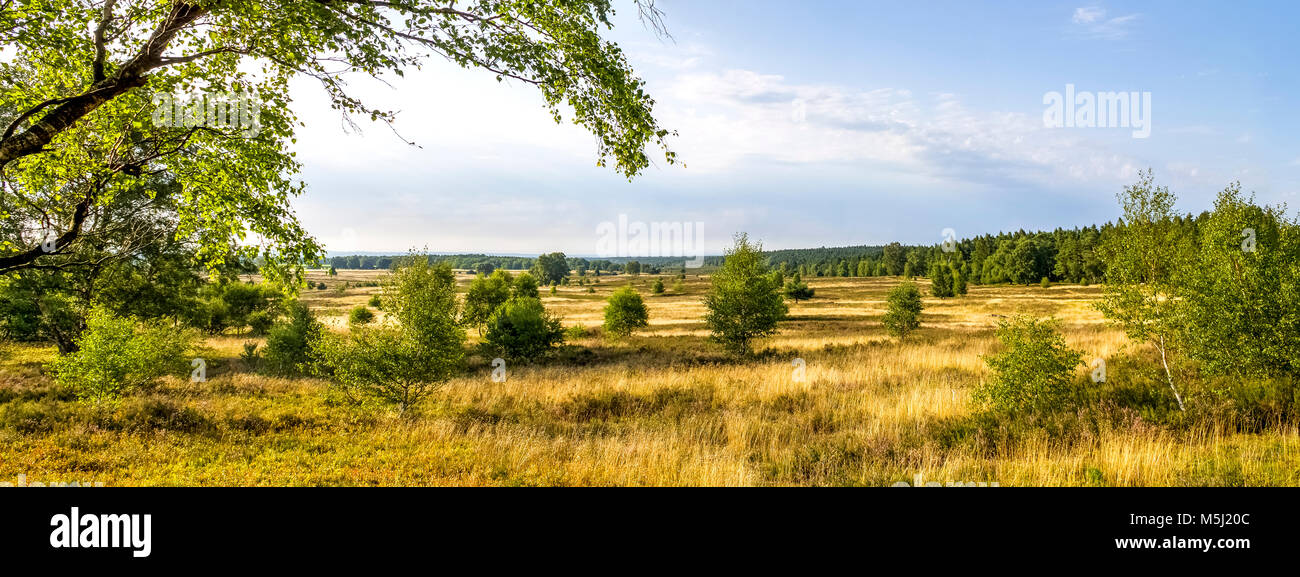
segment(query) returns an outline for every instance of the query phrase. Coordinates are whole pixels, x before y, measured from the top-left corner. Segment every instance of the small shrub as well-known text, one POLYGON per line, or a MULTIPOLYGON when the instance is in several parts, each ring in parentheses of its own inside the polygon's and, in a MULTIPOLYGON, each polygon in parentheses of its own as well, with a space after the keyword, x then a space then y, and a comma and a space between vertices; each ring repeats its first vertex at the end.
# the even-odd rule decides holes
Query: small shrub
POLYGON ((259 343, 252 341, 247 341, 243 343, 243 350, 240 355, 241 360, 248 366, 252 368, 256 368, 260 364, 262 355, 259 350, 259 343))
POLYGON ((590 331, 584 326, 580 324, 566 328, 564 332, 566 340, 577 340, 589 337, 590 331))
POLYGON ((641 295, 629 287, 623 287, 614 292, 609 298, 604 311, 604 330, 613 337, 622 338, 629 336, 637 329, 648 326, 648 312, 641 295))
POLYGON ((921 295, 916 285, 910 282, 904 282, 890 291, 887 297, 887 311, 882 320, 884 325, 890 334, 901 339, 920 327, 920 316, 923 306, 921 295))
POLYGON ((802 281, 801 276, 796 273, 785 285, 783 289, 785 296, 796 302, 813 298, 815 294, 815 289, 810 288, 806 283, 802 281))
POLYGON ((94 402, 111 401, 166 374, 182 371, 185 365, 183 356, 189 345, 189 340, 183 331, 157 324, 141 324, 136 318, 115 316, 103 308, 97 307, 88 314, 86 329, 77 340, 78 351, 55 358, 51 365, 57 383, 74 391, 80 399, 94 402))
POLYGON ((382 310, 381 306, 383 301, 379 295, 374 295, 369 299, 368 304, 370 306, 382 310))
POLYGON ((1042 277, 1040 284, 1041 288, 1046 289, 1051 287, 1051 280, 1047 277, 1042 277))
POLYGON ((306 306, 298 302, 288 305, 288 313, 286 321, 273 327, 268 335, 265 348, 265 359, 270 369, 281 374, 294 374, 302 371, 304 365, 311 360, 311 343, 318 338, 323 329, 320 323, 306 306))
POLYGON ((483 347, 490 353, 499 355, 508 359, 526 361, 537 359, 550 351, 552 347, 563 342, 563 331, 559 320, 548 313, 537 298, 513 298, 498 309, 488 321, 484 337, 483 347))
POLYGON ((367 307, 363 305, 353 308, 349 315, 349 324, 356 326, 368 324, 374 320, 375 316, 373 312, 367 307))
POLYGON ((992 373, 992 377, 977 388, 973 397, 978 403, 1004 411, 1025 410, 1050 412, 1060 408, 1072 392, 1070 386, 1075 369, 1082 364, 1082 353, 1067 346, 1055 320, 1039 321, 1028 317, 1019 316, 999 321, 996 336, 1005 349, 1001 352, 984 358, 992 373))
POLYGON ((457 371, 463 358, 465 333, 458 323, 460 312, 454 273, 447 263, 432 265, 426 255, 413 254, 401 261, 384 286, 383 299, 394 323, 374 328, 357 326, 347 338, 321 335, 312 341, 313 370, 318 374, 332 379, 334 388, 352 401, 378 400, 395 403, 404 410, 432 391, 457 371))
POLYGON ((652 287, 652 293, 656 295, 662 295, 665 291, 665 286, 662 278, 656 278, 652 287))

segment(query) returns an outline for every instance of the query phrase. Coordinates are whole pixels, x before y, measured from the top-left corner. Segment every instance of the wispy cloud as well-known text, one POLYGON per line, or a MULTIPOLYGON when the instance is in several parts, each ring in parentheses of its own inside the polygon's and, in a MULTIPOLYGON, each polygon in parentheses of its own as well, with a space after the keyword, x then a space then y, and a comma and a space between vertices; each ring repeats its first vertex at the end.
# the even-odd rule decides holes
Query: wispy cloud
POLYGON ((1095 5, 1076 8, 1071 18, 1074 32, 1088 37, 1102 39, 1113 40, 1129 36, 1141 15, 1136 13, 1110 17, 1106 9, 1095 5))

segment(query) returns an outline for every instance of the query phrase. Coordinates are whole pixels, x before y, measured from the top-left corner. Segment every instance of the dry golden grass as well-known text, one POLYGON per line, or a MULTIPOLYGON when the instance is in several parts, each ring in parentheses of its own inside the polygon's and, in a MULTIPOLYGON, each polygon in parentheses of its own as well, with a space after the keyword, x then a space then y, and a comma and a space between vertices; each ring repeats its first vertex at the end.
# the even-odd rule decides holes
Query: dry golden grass
MULTIPOLYGON (((980 356, 992 350, 994 315, 1027 314, 1060 318, 1068 342, 1090 357, 1114 355, 1127 342, 1090 307, 1099 290, 1087 287, 976 287, 962 299, 927 299, 922 329, 902 343, 885 335, 879 322, 885 294, 899 279, 808 279, 818 298, 791 307, 791 318, 755 359, 733 360, 707 341, 700 302, 708 279, 690 276, 683 293, 650 296, 651 277, 604 277, 593 295, 575 284, 541 296, 571 326, 600 327, 605 297, 629 281, 647 297, 652 326, 624 342, 606 343, 594 329, 552 363, 511 367, 507 383, 492 383, 485 359, 472 357, 467 371, 407 414, 337 405, 319 380, 269 378, 248 372, 238 360, 240 336, 211 339, 215 360, 206 384, 171 380, 110 410, 91 410, 53 389, 38 367, 50 350, 16 346, 0 366, 0 481, 15 477, 100 480, 107 484, 588 485, 887 485, 900 481, 982 481, 1010 485, 1300 485, 1300 434, 1293 425, 1278 425, 1261 432, 1240 433, 1227 426, 1157 424, 1139 414, 1100 420, 1061 434, 1048 423, 1017 426, 977 419, 967 399, 986 371, 980 356), (796 382, 791 360, 806 360, 806 380, 796 382)), ((310 276, 332 288, 304 292, 304 300, 341 331, 349 308, 365 303, 378 288, 355 288, 335 295, 333 284, 374 281, 378 272, 340 271, 339 277, 310 276)), ((1080 367, 1079 386, 1093 386, 1080 367)))

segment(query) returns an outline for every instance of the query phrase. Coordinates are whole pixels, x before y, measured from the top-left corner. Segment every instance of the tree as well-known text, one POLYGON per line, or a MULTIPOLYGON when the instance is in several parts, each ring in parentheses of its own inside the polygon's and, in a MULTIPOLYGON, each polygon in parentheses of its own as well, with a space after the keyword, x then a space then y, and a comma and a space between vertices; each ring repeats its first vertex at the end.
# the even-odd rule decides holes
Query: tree
POLYGON ((954 296, 953 285, 953 280, 951 274, 951 269, 949 263, 936 262, 933 266, 933 270, 931 274, 931 284, 930 291, 933 296, 940 298, 946 298, 954 296))
POLYGON ((1234 183, 1219 194, 1212 213, 1203 218, 1199 228, 1199 243, 1193 265, 1183 270, 1184 274, 1177 284, 1180 288, 1180 342, 1185 346, 1187 355, 1200 361, 1203 369, 1211 373, 1247 377, 1293 377, 1300 369, 1300 266, 1300 224, 1288 219, 1283 208, 1255 206, 1252 198, 1243 197, 1239 183, 1234 183))
POLYGON ((519 298, 539 298, 539 286, 537 280, 529 273, 525 272, 520 274, 514 281, 513 292, 512 296, 519 298))
POLYGON ((797 272, 783 288, 784 295, 797 303, 802 300, 808 300, 814 297, 816 291, 803 282, 800 275, 797 272))
POLYGON ((785 319, 788 309, 778 287, 771 285, 765 260, 759 243, 750 243, 747 235, 742 233, 735 237, 734 246, 726 252, 723 264, 712 276, 712 286, 704 301, 707 310, 705 319, 713 338, 733 353, 748 354, 753 340, 775 334, 779 320, 785 319))
POLYGON ((1050 411, 1059 408, 1071 393, 1070 385, 1075 369, 1082 364, 1082 353, 1069 347, 1060 332, 1058 323, 1051 319, 1042 321, 1023 316, 999 320, 996 335, 1003 348, 1001 352, 984 357, 992 376, 977 388, 973 398, 979 403, 1002 410, 1050 411))
POLYGON ((427 255, 412 254, 401 260, 382 288, 388 319, 383 325, 375 327, 357 326, 347 337, 321 336, 313 346, 317 373, 332 378, 334 385, 345 397, 358 402, 374 399, 395 403, 402 411, 434 390, 459 370, 464 354, 465 333, 458 324, 459 312, 454 273, 447 263, 431 264, 427 255))
MULTIPOLYGON (((0 30, 13 55, 0 69, 0 115, 6 128, 0 136, 0 205, 7 212, 0 235, 0 272, 29 268, 72 249, 93 226, 86 215, 121 190, 159 173, 174 177, 186 190, 179 207, 181 233, 198 237, 203 262, 221 264, 233 245, 246 257, 257 253, 267 274, 301 273, 301 263, 317 262, 322 250, 295 219, 288 202, 303 190, 290 148, 297 122, 288 103, 291 78, 314 78, 349 122, 355 116, 392 123, 395 114, 371 107, 349 94, 339 68, 374 77, 401 73, 437 53, 465 68, 475 68, 537 88, 557 122, 566 111, 596 137, 599 165, 612 158, 617 170, 631 179, 648 165, 647 145, 658 145, 671 165, 677 158, 664 144, 670 133, 652 117, 653 101, 621 50, 599 34, 611 26, 611 0, 559 0, 458 3, 371 0, 302 2, 282 0, 103 2, 95 6, 71 0, 6 5, 0 12, 0 30), (179 119, 169 94, 204 86, 199 106, 183 108, 179 119), (207 121, 220 115, 184 113, 225 109, 230 102, 238 103, 240 122, 207 121), (265 240, 263 246, 239 244, 250 233, 265 240), (48 237, 56 250, 40 242, 48 237)), ((636 1, 643 19, 662 32, 662 19, 652 0, 636 1)))
POLYGON ((921 294, 916 285, 910 282, 903 282, 894 288, 888 293, 886 302, 887 310, 882 320, 884 325, 890 334, 902 339, 915 330, 920 327, 920 315, 923 309, 923 304, 921 294))
POLYGON ((1175 385, 1168 361, 1178 332, 1178 280, 1190 250, 1187 237, 1180 234, 1175 218, 1174 205, 1177 197, 1165 187, 1154 185, 1153 173, 1149 170, 1139 173, 1138 182, 1125 188, 1117 197, 1123 209, 1121 225, 1105 238, 1100 250, 1106 263, 1106 280, 1101 299, 1095 306, 1111 321, 1122 328, 1132 341, 1152 344, 1160 356, 1167 383, 1181 410, 1185 410, 1183 396, 1175 385))
POLYGON ((620 338, 628 337, 637 329, 648 326, 648 311, 640 294, 630 287, 622 287, 611 294, 604 310, 604 329, 608 334, 620 338))
POLYGON ((893 242, 883 248, 882 263, 884 267, 885 274, 889 276, 896 276, 904 273, 906 261, 906 255, 904 250, 900 243, 893 242))
POLYGON ((515 361, 533 361, 545 355, 555 346, 563 342, 563 331, 560 320, 549 313, 537 298, 517 297, 511 299, 496 311, 488 321, 482 345, 487 352, 515 361))
POLYGON ((498 270, 487 276, 480 274, 471 283, 465 298, 462 321, 465 325, 482 329, 493 312, 511 297, 511 279, 509 274, 502 270, 498 270))
POLYGON ((956 263, 953 263, 950 272, 953 282, 953 293, 956 295, 966 295, 968 292, 968 287, 967 274, 963 269, 956 266, 956 263))
POLYGON ((531 272, 542 285, 553 286, 562 282, 568 277, 569 273, 568 261, 564 254, 560 252, 539 255, 534 265, 531 272))

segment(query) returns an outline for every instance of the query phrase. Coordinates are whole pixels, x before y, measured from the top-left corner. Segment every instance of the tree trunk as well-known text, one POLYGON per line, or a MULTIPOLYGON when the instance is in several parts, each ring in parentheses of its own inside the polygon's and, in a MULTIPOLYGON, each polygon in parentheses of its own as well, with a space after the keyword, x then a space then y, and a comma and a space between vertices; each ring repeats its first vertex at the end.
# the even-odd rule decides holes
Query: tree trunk
POLYGON ((1167 360, 1165 341, 1163 335, 1161 335, 1158 345, 1161 355, 1162 364, 1165 372, 1168 384, 1178 403, 1180 410, 1185 412, 1185 405, 1182 397, 1174 384, 1167 360))

